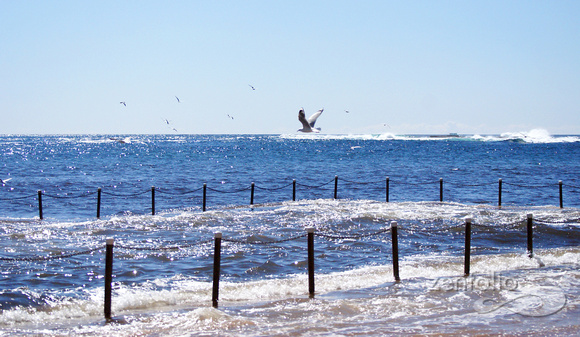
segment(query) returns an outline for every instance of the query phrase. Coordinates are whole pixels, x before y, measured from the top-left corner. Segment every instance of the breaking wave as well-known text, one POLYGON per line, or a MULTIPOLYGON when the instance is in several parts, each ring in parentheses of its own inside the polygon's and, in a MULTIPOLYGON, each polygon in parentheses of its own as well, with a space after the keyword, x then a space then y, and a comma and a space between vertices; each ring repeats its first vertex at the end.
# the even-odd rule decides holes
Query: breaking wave
POLYGON ((521 143, 569 143, 580 142, 580 136, 574 135, 551 135, 546 129, 533 129, 529 131, 515 132, 508 132, 497 135, 463 134, 452 133, 448 134, 407 135, 400 135, 391 133, 375 134, 283 134, 279 136, 284 139, 299 139, 322 140, 375 140, 379 141, 384 140, 437 141, 445 140, 466 141, 501 142, 507 141, 521 143))

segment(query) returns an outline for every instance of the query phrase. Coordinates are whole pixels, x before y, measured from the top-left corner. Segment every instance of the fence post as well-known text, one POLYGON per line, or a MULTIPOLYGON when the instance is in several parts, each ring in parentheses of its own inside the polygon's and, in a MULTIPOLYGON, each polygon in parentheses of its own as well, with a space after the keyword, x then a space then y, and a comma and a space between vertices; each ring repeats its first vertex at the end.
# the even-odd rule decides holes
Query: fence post
POLYGON ((440 202, 443 202, 443 178, 440 178, 440 202))
POLYGON ((106 238, 106 255, 105 278, 105 288, 104 311, 105 319, 110 320, 111 318, 111 306, 112 284, 113 260, 113 256, 114 238, 106 238))
POLYGON ((561 179, 559 182, 559 196, 560 204, 560 208, 563 208, 563 183, 561 179))
POLYGON ((207 185, 205 182, 203 185, 203 194, 202 209, 204 213, 206 210, 206 195, 207 185))
POLYGON ((399 271, 399 267, 398 240, 398 235, 397 231, 398 225, 396 221, 392 221, 391 223, 392 245, 393 263, 393 267, 394 277, 396 282, 400 282, 399 271))
POLYGON ((390 179, 388 176, 386 179, 386 201, 388 204, 389 200, 389 187, 390 179))
POLYGON ((336 174, 334 181, 334 199, 337 199, 337 195, 338 181, 338 177, 336 174))
POLYGON ((214 251, 213 279, 212 298, 212 306, 215 308, 218 308, 219 292, 220 264, 221 262, 221 249, 222 233, 217 231, 214 235, 215 240, 214 251))
POLYGON ((314 227, 306 227, 307 234, 308 262, 308 269, 309 291, 309 297, 313 299, 315 292, 315 287, 314 270, 315 272, 314 263, 314 231, 315 231, 314 227))
POLYGON ((39 217, 41 221, 43 218, 43 214, 42 197, 42 191, 40 190, 38 190, 38 197, 39 213, 39 217))
POLYGON ((151 188, 151 203, 152 211, 152 215, 155 215, 155 188, 153 185, 151 188))
POLYGON ((502 180, 500 177, 499 181, 499 185, 498 202, 498 206, 501 207, 502 203, 502 180))
POLYGON ((471 236, 471 225, 472 219, 468 217, 465 221, 465 249, 464 270, 464 276, 469 276, 470 272, 470 258, 471 236))
POLYGON ((251 194, 250 205, 253 205, 254 203, 254 196, 255 184, 253 181, 251 184, 251 194))
POLYGON ((293 179, 293 195, 292 193, 293 197, 292 200, 295 201, 296 199, 296 179, 293 179))
POLYGON ((102 191, 101 188, 98 188, 97 193, 97 219, 100 219, 100 215, 101 201, 101 195, 102 191))
POLYGON ((529 257, 532 258, 533 256, 533 214, 527 214, 527 248, 529 257))

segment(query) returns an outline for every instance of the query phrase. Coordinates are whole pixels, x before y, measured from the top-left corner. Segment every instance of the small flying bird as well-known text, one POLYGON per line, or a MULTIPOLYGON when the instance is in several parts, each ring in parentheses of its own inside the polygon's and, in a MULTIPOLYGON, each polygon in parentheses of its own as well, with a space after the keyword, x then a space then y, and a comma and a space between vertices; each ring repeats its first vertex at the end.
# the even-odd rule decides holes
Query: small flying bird
POLYGON ((302 123, 303 127, 303 128, 296 131, 303 132, 313 132, 317 133, 321 131, 321 129, 319 128, 314 128, 315 123, 317 119, 322 113, 324 109, 320 109, 315 113, 307 120, 305 117, 305 113, 303 108, 300 108, 298 116, 298 120, 302 123))
POLYGON ((126 102, 122 101, 119 103, 123 105, 126 106, 126 102))
POLYGON ((180 103, 180 99, 176 96, 175 97, 178 103, 180 103))
POLYGON ((163 119, 168 126, 170 123, 167 119, 163 119))
POLYGON ((232 115, 227 114, 228 118, 229 118, 233 120, 235 118, 231 116, 232 115))
POLYGON ((255 90, 255 87, 249 84, 248 84, 252 90, 255 90))
POLYGON ((345 110, 346 113, 349 113, 349 110, 345 110))
POLYGON ((0 179, 0 184, 2 184, 4 186, 6 182, 10 181, 12 178, 7 178, 9 179, 3 179, 5 180, 0 179))

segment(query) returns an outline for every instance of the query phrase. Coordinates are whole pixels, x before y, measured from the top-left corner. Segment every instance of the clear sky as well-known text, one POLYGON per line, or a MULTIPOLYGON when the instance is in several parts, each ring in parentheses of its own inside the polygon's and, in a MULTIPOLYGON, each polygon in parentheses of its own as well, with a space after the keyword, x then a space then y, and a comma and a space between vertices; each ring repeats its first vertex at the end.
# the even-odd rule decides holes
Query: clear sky
POLYGON ((482 134, 526 131, 540 127, 554 134, 580 134, 580 1, 336 1, 54 1, 0 0, 0 134, 94 134, 177 133, 193 134, 214 133, 294 134, 301 126, 296 117, 303 106, 308 116, 321 108, 326 108, 316 124, 327 134, 406 133, 471 133, 482 134))

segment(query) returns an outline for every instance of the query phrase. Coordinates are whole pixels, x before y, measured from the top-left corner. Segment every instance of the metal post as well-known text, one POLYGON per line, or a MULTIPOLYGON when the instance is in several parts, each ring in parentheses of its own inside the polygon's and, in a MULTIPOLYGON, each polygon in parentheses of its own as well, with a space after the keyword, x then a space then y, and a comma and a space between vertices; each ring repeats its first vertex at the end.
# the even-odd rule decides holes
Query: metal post
POLYGON ((561 179, 559 182, 559 196, 560 204, 560 208, 563 208, 563 183, 561 179))
POLYGON ((295 201, 296 199, 296 179, 293 179, 293 196, 292 200, 295 201))
POLYGON ((440 178, 440 202, 443 202, 443 178, 440 178))
POLYGON ((338 177, 336 174, 334 181, 335 181, 334 186, 334 199, 337 199, 337 195, 338 181, 338 177))
POLYGON ((113 260, 113 256, 114 238, 106 238, 106 255, 105 278, 105 288, 104 311, 105 319, 110 320, 111 318, 111 306, 112 284, 113 260))
POLYGON ((308 264, 308 269, 309 291, 309 298, 313 298, 315 293, 314 264, 314 233, 315 229, 312 227, 306 227, 307 235, 308 264))
POLYGON ((206 210, 206 195, 207 185, 205 182, 203 185, 203 194, 202 209, 204 213, 206 210))
POLYGON ((499 181, 499 185, 498 202, 498 206, 501 207, 502 203, 502 180, 500 177, 499 181))
POLYGON ((532 258, 533 256, 533 214, 527 214, 527 248, 529 257, 532 258))
POLYGON ((386 179, 386 201, 388 204, 389 200, 389 187, 390 179, 388 176, 386 179))
POLYGON ((398 235, 397 231, 398 225, 396 221, 392 221, 391 224, 392 243, 393 265, 393 269, 394 277, 396 282, 400 282, 399 271, 399 264, 398 243, 398 235))
POLYGON ((464 274, 465 276, 469 276, 470 272, 470 257, 471 235, 471 223, 472 219, 468 217, 465 221, 465 251, 464 270, 464 274))
POLYGON ((97 219, 100 219, 100 215, 101 201, 101 195, 102 191, 101 188, 98 188, 97 193, 97 219))
POLYGON ((253 205, 254 203, 254 195, 255 185, 253 181, 251 184, 251 194, 250 205, 253 205))
POLYGON ((152 215, 155 215, 155 188, 153 185, 151 188, 151 203, 152 211, 152 215))
POLYGON ((214 253, 214 260, 213 277, 212 300, 212 305, 215 309, 218 307, 219 295, 219 283, 220 273, 221 253, 221 249, 222 233, 217 231, 214 236, 215 240, 214 253))
POLYGON ((43 218, 43 214, 42 197, 42 191, 40 190, 38 190, 38 197, 39 213, 39 217, 41 221, 43 218))

